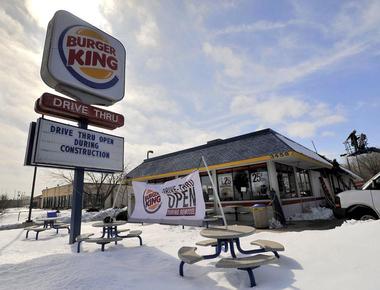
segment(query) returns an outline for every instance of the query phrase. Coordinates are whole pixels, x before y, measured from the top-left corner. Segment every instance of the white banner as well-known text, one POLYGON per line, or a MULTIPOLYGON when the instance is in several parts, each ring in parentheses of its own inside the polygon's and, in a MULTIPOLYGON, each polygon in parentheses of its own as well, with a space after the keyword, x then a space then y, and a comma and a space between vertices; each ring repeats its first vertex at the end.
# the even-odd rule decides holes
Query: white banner
POLYGON ((134 221, 155 222, 173 224, 201 224, 205 216, 205 206, 201 184, 198 170, 188 175, 182 178, 178 178, 161 184, 154 184, 142 182, 132 182, 135 199, 135 207, 130 219, 134 221))
POLYGON ((37 125, 37 132, 34 145, 35 151, 32 159, 34 164, 43 165, 70 167, 82 167, 88 169, 115 171, 123 171, 124 145, 124 138, 111 135, 91 130, 84 129, 44 119, 39 119, 37 125))

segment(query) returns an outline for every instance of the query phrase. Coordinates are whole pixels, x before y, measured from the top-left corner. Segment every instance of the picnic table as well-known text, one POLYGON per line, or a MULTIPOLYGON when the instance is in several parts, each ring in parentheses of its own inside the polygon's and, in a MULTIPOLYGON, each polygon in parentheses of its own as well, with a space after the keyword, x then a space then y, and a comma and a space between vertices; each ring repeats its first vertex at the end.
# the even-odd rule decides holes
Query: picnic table
POLYGON ((242 249, 240 243, 240 238, 250 236, 255 232, 255 228, 249 226, 235 225, 225 227, 221 226, 212 228, 207 228, 200 231, 200 235, 210 239, 204 241, 198 242, 197 245, 206 246, 215 246, 215 253, 207 255, 200 255, 196 253, 196 247, 189 247, 185 246, 179 249, 178 254, 180 261, 179 272, 180 276, 183 276, 183 268, 185 263, 189 264, 193 264, 203 260, 212 259, 219 257, 224 246, 226 252, 229 250, 231 254, 231 258, 222 258, 214 265, 218 268, 233 268, 245 271, 248 273, 251 287, 256 286, 253 270, 265 264, 271 263, 277 258, 279 258, 278 251, 283 251, 284 247, 280 244, 272 241, 264 240, 258 240, 251 242, 251 244, 259 247, 258 249, 246 250, 242 249), (240 253, 248 255, 253 254, 257 254, 255 255, 241 257, 237 257, 235 251, 235 243, 237 249, 240 253), (260 254, 265 252, 273 252, 276 257, 260 254))
POLYGON ((94 227, 101 227, 103 231, 102 234, 101 238, 104 238, 106 234, 107 236, 107 238, 116 237, 118 237, 117 227, 123 225, 127 223, 126 221, 115 221, 106 223, 106 222, 101 221, 93 224, 91 225, 94 227))
POLYGON ((83 242, 92 243, 96 243, 101 245, 101 251, 104 251, 105 245, 114 241, 116 245, 117 242, 123 240, 121 239, 135 238, 139 239, 140 245, 142 245, 141 230, 137 230, 131 231, 127 229, 118 230, 117 227, 123 225, 127 223, 126 221, 115 221, 109 222, 99 221, 101 222, 96 222, 91 225, 94 227, 102 227, 102 236, 97 238, 90 238, 95 234, 91 233, 87 233, 79 235, 76 239, 78 243, 77 248, 77 252, 80 253, 80 244, 83 242), (124 232, 129 232, 125 235, 118 234, 124 232))
POLYGON ((43 227, 46 228, 51 227, 49 228, 54 228, 55 222, 60 218, 56 216, 57 217, 45 217, 37 218, 36 221, 42 221, 44 223, 43 227))
POLYGON ((35 220, 38 222, 43 222, 43 226, 38 225, 26 227, 24 228, 26 231, 26 238, 28 238, 29 232, 32 231, 36 232, 36 240, 38 240, 38 237, 39 233, 44 231, 53 229, 56 230, 57 234, 58 234, 59 229, 67 229, 69 234, 70 230, 69 224, 66 224, 56 221, 61 218, 57 216, 48 216, 46 217, 40 217, 35 220))
POLYGON ((216 250, 215 254, 203 256, 204 259, 212 259, 218 257, 221 253, 223 245, 226 249, 229 248, 232 257, 236 259, 234 244, 236 244, 237 249, 240 253, 247 254, 257 253, 257 250, 249 250, 247 251, 242 249, 240 245, 240 238, 245 237, 251 235, 255 232, 255 228, 250 226, 236 225, 232 225, 225 227, 223 226, 203 229, 200 233, 201 236, 208 238, 217 240, 216 250))

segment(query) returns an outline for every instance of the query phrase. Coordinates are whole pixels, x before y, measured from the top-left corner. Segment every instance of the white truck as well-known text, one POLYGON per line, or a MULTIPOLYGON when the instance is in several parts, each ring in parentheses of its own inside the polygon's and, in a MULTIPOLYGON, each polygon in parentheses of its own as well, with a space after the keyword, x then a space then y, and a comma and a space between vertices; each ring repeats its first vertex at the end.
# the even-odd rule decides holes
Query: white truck
POLYGON ((378 219, 380 216, 380 172, 379 172, 364 184, 361 190, 350 190, 342 192, 337 195, 337 204, 338 208, 336 211, 336 216, 341 217, 345 217, 351 219, 358 219, 362 220, 373 219, 378 219))

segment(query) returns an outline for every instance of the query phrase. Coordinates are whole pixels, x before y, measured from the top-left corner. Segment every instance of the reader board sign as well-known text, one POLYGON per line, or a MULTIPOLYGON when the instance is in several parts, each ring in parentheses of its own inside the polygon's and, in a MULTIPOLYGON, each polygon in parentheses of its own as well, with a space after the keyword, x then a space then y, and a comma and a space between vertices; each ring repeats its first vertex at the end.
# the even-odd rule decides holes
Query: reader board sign
POLYGON ((205 216, 205 204, 198 170, 194 172, 184 177, 175 179, 161 184, 155 184, 133 181, 132 184, 136 202, 134 210, 129 220, 175 224, 201 224, 205 216))
POLYGON ((124 161, 124 138, 107 134, 100 132, 80 128, 40 118, 37 122, 37 133, 34 142, 34 150, 32 158, 32 164, 39 165, 44 165, 53 167, 70 168, 80 167, 89 170, 113 172, 118 172, 123 171, 124 161))
POLYGON ((41 76, 47 85, 86 104, 111 105, 120 100, 124 97, 125 79, 125 64, 126 54, 125 49, 120 41, 70 13, 63 10, 56 12, 48 26, 41 69, 41 76))

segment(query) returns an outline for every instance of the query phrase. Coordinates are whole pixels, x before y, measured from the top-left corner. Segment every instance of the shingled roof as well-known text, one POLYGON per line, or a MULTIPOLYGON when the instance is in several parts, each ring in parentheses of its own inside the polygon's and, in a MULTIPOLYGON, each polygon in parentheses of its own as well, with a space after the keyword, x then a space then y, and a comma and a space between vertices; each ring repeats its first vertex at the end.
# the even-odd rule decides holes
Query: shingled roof
POLYGON ((204 156, 209 166, 243 160, 279 153, 290 151, 296 151, 301 153, 320 162, 329 164, 314 152, 270 129, 265 129, 258 131, 226 139, 218 139, 208 142, 207 144, 175 152, 147 159, 141 164, 128 173, 127 178, 136 178, 146 176, 161 175, 167 173, 191 169, 195 169, 199 167, 202 156, 204 156))

